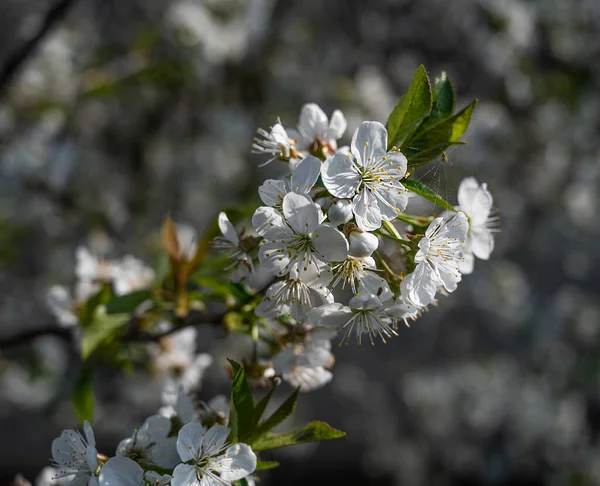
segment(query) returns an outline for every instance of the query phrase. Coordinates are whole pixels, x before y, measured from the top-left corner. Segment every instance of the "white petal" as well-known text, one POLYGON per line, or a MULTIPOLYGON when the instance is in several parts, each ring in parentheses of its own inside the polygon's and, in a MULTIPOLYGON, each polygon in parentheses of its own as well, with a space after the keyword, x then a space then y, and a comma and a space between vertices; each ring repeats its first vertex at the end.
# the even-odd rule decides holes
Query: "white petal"
POLYGON ((386 154, 387 150, 387 131, 381 123, 372 121, 366 121, 361 124, 354 133, 351 145, 351 150, 359 165, 366 166, 370 165, 374 160, 386 154))
POLYGON ((303 106, 301 111, 298 128, 303 137, 308 141, 312 141, 325 136, 328 128, 328 118, 320 107, 317 104, 311 103, 303 106))
POLYGON ((182 427, 178 434, 177 443, 177 450, 183 462, 186 462, 196 458, 200 457, 202 445, 203 445, 204 428, 199 423, 193 422, 187 424, 182 427))
POLYGON ((365 271, 359 278, 361 288, 361 292, 363 291, 376 295, 383 303, 393 297, 393 295, 386 280, 371 271, 365 271))
POLYGON ((345 131, 347 126, 347 122, 343 114, 340 110, 335 110, 332 115, 327 132, 327 137, 331 139, 337 140, 341 138, 345 131))
POLYGON ((287 193, 286 183, 282 180, 278 180, 268 179, 258 188, 258 192, 260 197, 264 204, 268 206, 272 206, 281 205, 284 197, 287 193))
POLYGON ((225 443, 231 431, 227 426, 217 424, 212 426, 209 430, 205 432, 203 439, 203 450, 204 454, 209 455, 213 455, 217 453, 222 447, 225 443))
POLYGON ((290 187, 293 192, 302 193, 308 193, 312 188, 316 182, 321 172, 322 162, 317 158, 311 155, 309 155, 298 164, 291 177, 290 187))
POLYGON ((349 306, 351 309, 362 310, 374 310, 382 307, 382 303, 378 296, 374 294, 369 293, 364 287, 361 292, 349 301, 349 306))
POLYGON ((258 208, 253 215, 252 222, 254 228, 258 234, 268 239, 279 239, 288 237, 292 235, 292 232, 287 225, 282 214, 274 208, 262 206, 258 208))
POLYGON ((126 457, 116 456, 109 459, 100 470, 99 479, 100 486, 144 486, 144 477, 143 479, 144 470, 134 461, 126 457))
POLYGON ((265 243, 260 246, 258 254, 259 260, 266 270, 274 274, 281 276, 289 272, 289 268, 291 263, 289 255, 285 250, 285 245, 278 241, 274 243, 270 242, 265 243))
POLYGON ((220 212, 218 218, 218 224, 221 232, 226 239, 235 245, 239 244, 239 239, 234 227, 230 222, 227 216, 224 212, 220 212))
POLYGON ((471 274, 474 269, 475 258, 472 252, 466 251, 463 254, 463 260, 459 264, 459 269, 460 273, 464 275, 471 274))
POLYGON ((479 185, 474 178, 466 178, 460 183, 458 191, 458 200, 460 209, 466 213, 470 219, 471 225, 475 226, 484 224, 488 217, 493 204, 493 199, 491 194, 487 189, 486 183, 479 185))
POLYGON ((379 196, 378 203, 383 219, 389 221, 395 219, 398 215, 398 211, 405 211, 409 198, 409 193, 399 182, 392 187, 381 190, 379 188, 376 194, 379 196))
POLYGON ((439 283, 438 276, 434 269, 426 262, 422 262, 417 265, 414 272, 406 276, 402 282, 401 287, 402 297, 409 302, 418 307, 423 307, 431 303, 434 299, 439 283))
POLYGON ((324 261, 329 262, 346 260, 348 253, 348 243, 343 234, 335 228, 326 224, 322 224, 313 232, 312 242, 316 251, 324 261))
POLYGON ((319 206, 314 203, 311 198, 304 194, 288 193, 285 197, 283 203, 283 213, 289 224, 293 228, 296 233, 303 234, 307 234, 318 227, 323 216, 322 212, 319 206))
POLYGON ((312 326, 319 327, 327 327, 339 329, 341 327, 346 324, 353 314, 350 308, 339 303, 333 303, 318 307, 309 311, 307 314, 307 320, 312 326))
POLYGON ((230 468, 220 471, 221 477, 226 481, 234 481, 242 478, 252 473, 256 468, 257 461, 256 456, 252 450, 248 445, 241 443, 233 445, 227 449, 226 456, 233 459, 230 468))
POLYGON ((85 436, 89 447, 95 447, 96 443, 94 435, 93 430, 89 422, 86 420, 83 425, 84 431, 85 436))
POLYGON ((377 229, 381 226, 382 219, 380 209, 376 199, 367 188, 363 188, 358 196, 356 196, 353 201, 353 209, 356 219, 357 225, 362 229, 366 231, 373 231, 377 229))
POLYGON ((336 153, 333 157, 329 158, 323 163, 322 172, 322 178, 325 186, 332 195, 339 198, 350 198, 354 197, 360 184, 360 177, 352 162, 351 158, 341 153, 336 153))
POLYGON ((354 257, 362 258, 370 256, 379 246, 379 240, 377 236, 371 233, 357 230, 350 233, 348 238, 349 242, 349 254, 354 257))
POLYGON ((474 255, 478 258, 485 260, 489 259, 490 255, 494 248, 494 240, 491 232, 487 229, 483 227, 478 228, 474 228, 469 235, 469 239, 470 247, 474 255))
POLYGON ((201 482, 197 478, 196 471, 196 467, 186 464, 179 464, 173 472, 173 476, 171 482, 171 486, 200 486, 201 482))
POLYGON ((270 133, 272 138, 279 144, 285 146, 289 146, 289 137, 281 123, 277 122, 273 126, 270 133))

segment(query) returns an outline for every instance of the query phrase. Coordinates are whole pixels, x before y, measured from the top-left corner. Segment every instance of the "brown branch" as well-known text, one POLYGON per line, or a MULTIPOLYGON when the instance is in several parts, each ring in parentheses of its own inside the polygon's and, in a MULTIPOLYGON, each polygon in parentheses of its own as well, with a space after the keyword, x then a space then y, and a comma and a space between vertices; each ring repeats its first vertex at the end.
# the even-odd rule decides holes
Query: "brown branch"
POLYGON ((0 70, 0 97, 2 96, 7 87, 22 65, 32 53, 40 42, 45 36, 54 26, 59 21, 63 18, 71 7, 75 4, 77 0, 59 0, 53 7, 49 9, 41 23, 39 30, 30 38, 15 50, 8 58, 0 70))
POLYGON ((61 327, 53 323, 44 327, 36 329, 27 330, 23 332, 6 337, 0 338, 0 350, 27 344, 38 337, 50 335, 58 337, 67 340, 71 339, 72 329, 61 327))

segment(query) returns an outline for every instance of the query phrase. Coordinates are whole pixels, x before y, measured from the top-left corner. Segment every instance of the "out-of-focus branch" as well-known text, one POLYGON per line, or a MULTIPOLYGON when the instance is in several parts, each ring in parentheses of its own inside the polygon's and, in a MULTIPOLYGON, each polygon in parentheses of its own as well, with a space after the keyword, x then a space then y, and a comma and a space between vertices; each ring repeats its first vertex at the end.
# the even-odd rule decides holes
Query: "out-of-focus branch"
POLYGON ((38 31, 14 51, 8 58, 0 70, 0 97, 3 95, 8 85, 23 63, 35 49, 40 42, 56 23, 62 19, 68 11, 78 0, 59 0, 53 7, 49 9, 41 23, 38 31))
POLYGON ((0 338, 0 349, 4 349, 21 345, 24 345, 32 341, 38 337, 50 335, 65 339, 70 339, 72 332, 69 328, 60 327, 54 323, 52 323, 43 327, 29 330, 6 337, 0 338))

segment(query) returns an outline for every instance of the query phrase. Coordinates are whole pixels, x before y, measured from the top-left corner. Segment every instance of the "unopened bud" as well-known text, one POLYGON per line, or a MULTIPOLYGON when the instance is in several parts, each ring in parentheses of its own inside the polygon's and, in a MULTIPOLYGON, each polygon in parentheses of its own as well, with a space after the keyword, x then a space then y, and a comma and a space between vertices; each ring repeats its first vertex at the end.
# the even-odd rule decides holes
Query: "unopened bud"
POLYGON ((329 219, 330 223, 336 226, 349 222, 353 218, 352 211, 352 201, 348 199, 335 199, 330 206, 327 214, 329 219))
POLYGON ((349 236, 349 254, 354 257, 362 258, 370 256, 378 247, 379 243, 378 237, 374 234, 357 229, 351 232, 349 236))

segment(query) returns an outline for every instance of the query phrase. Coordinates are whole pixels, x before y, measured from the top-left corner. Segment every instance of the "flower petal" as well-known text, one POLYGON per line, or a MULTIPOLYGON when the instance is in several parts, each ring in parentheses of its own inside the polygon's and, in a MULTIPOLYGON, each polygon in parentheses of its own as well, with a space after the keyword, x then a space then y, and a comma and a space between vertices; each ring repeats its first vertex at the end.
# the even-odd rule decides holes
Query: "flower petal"
POLYGON ((472 273, 474 269, 475 257, 472 252, 468 251, 463 251, 463 260, 459 264, 459 270, 463 275, 467 275, 472 273))
POLYGON ((470 220, 471 226, 483 225, 487 219, 492 208, 493 200, 491 193, 487 189, 486 183, 479 185, 475 178, 466 178, 460 183, 458 191, 458 201, 460 209, 466 213, 470 220))
POLYGON ((304 105, 301 110, 298 128, 302 136, 308 142, 312 142, 325 135, 329 125, 327 116, 317 104, 311 103, 304 105))
POLYGON ((345 131, 347 126, 347 122, 343 114, 340 110, 335 110, 332 115, 329 124, 327 131, 327 136, 329 139, 333 139, 337 140, 341 138, 345 131))
POLYGON ((173 476, 171 482, 171 486, 200 486, 201 482, 198 480, 196 473, 196 469, 194 466, 186 464, 179 464, 173 472, 173 476))
POLYGON ((289 193, 284 197, 283 206, 283 213, 289 224, 297 234, 308 234, 319 226, 321 220, 323 215, 320 207, 313 202, 311 198, 303 194, 289 193))
POLYGON ((292 192, 303 193, 308 193, 312 188, 316 182, 321 172, 322 162, 317 158, 311 155, 309 155, 298 164, 291 177, 290 185, 292 192))
POLYGON ((367 292, 376 295, 383 303, 393 297, 393 295, 386 280, 375 273, 371 271, 365 271, 359 276, 360 288, 359 292, 367 292))
POLYGON ((346 155, 337 152, 335 155, 324 162, 322 168, 322 178, 325 186, 331 194, 339 198, 350 198, 354 197, 360 184, 360 178, 358 173, 353 164, 352 160, 346 155))
POLYGON ((220 212, 218 218, 218 224, 221 232, 226 239, 235 245, 239 244, 239 239, 234 227, 230 222, 227 216, 224 212, 220 212))
POLYGON ((99 482, 100 486, 144 486, 144 471, 141 466, 131 459, 126 457, 116 456, 109 459, 101 468, 99 476, 99 482))
POLYGON ((492 233, 486 227, 481 227, 477 228, 472 228, 472 230, 468 236, 470 247, 474 255, 478 258, 485 260, 489 259, 490 255, 494 248, 494 241, 492 233))
POLYGON ((267 239, 280 239, 292 236, 292 232, 287 225, 283 216, 279 211, 271 207, 261 206, 255 212, 252 218, 252 224, 257 233, 267 239))
POLYGON ((281 204, 285 195, 287 194, 287 190, 285 181, 281 180, 267 179, 258 189, 259 196, 265 205, 270 206, 275 206, 281 204))
POLYGON ((356 219, 357 225, 362 229, 366 231, 373 231, 377 229, 381 226, 382 218, 380 208, 375 197, 371 193, 368 189, 363 188, 359 195, 354 198, 353 203, 353 209, 356 219))
POLYGON ((250 446, 242 443, 231 445, 226 451, 226 456, 234 460, 228 468, 220 471, 220 477, 226 481, 231 482, 245 477, 253 472, 256 468, 257 458, 250 446))
POLYGON ((200 457, 203 443, 203 438, 205 431, 201 424, 195 422, 184 425, 179 431, 177 439, 177 450, 183 462, 186 462, 200 457))
POLYGON ((343 234, 335 228, 326 224, 322 224, 313 232, 312 242, 313 246, 316 251, 324 261, 329 262, 346 260, 348 253, 348 243, 343 234))
POLYGON ((316 327, 328 327, 338 329, 345 325, 352 316, 353 314, 350 308, 339 303, 333 303, 318 307, 309 311, 307 314, 307 319, 310 324, 316 327))
POLYGON ((230 433, 230 428, 223 425, 216 424, 212 426, 209 430, 204 433, 202 448, 205 455, 216 455, 225 443, 230 433))
POLYGON ((421 262, 416 267, 414 272, 406 276, 402 282, 401 287, 402 297, 412 304, 418 307, 423 307, 429 304, 434 300, 437 289, 439 285, 439 278, 435 270, 426 262, 421 262))
POLYGON ((260 246, 258 254, 259 260, 266 270, 274 274, 281 276, 289 272, 289 267, 291 262, 288 254, 285 250, 285 245, 280 242, 272 242, 268 241, 260 246))
POLYGON ((371 164, 377 159, 385 155, 387 151, 387 131, 381 123, 373 121, 366 121, 361 124, 354 133, 351 145, 351 149, 352 153, 356 159, 358 164, 365 167, 371 164))

